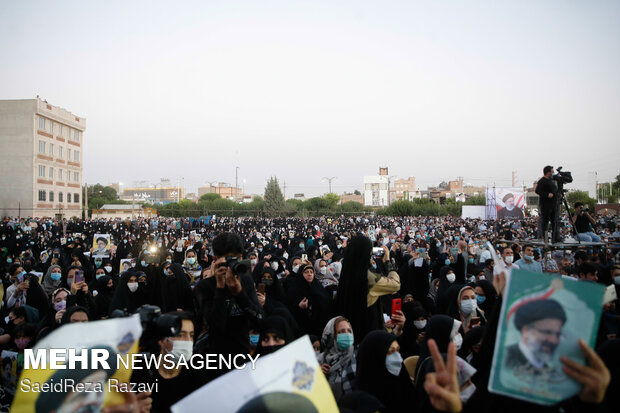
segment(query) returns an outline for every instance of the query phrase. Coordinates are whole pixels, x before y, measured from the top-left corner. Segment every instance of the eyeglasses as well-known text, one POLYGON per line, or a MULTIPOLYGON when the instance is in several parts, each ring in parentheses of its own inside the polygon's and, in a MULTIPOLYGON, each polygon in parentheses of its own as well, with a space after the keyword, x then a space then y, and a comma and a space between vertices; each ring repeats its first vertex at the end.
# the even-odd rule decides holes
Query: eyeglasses
POLYGON ((533 327, 532 328, 541 334, 547 336, 552 336, 559 340, 564 340, 566 337, 560 332, 558 332, 546 329, 540 329, 533 327))

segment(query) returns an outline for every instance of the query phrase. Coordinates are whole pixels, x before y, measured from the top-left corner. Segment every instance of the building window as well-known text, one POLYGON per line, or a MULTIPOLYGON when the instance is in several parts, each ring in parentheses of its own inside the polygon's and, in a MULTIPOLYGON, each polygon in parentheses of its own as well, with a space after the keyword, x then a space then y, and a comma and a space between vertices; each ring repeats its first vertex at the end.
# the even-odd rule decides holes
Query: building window
POLYGON ((41 165, 39 165, 39 177, 43 177, 43 179, 46 175, 45 172, 45 166, 41 165))
POLYGON ((60 169, 58 171, 58 180, 61 181, 63 180, 63 171, 64 170, 60 169))
POLYGON ((59 124, 59 131, 58 135, 61 136, 63 136, 63 125, 61 124, 59 124))
POLYGON ((79 182, 79 174, 78 172, 74 172, 74 182, 79 182))
POLYGON ((71 193, 67 193, 67 202, 70 203, 71 203, 71 193))
POLYGON ((46 143, 43 141, 39 141, 39 152, 41 153, 45 153, 46 149, 46 143))
POLYGON ((54 124, 53 121, 49 120, 49 133, 53 135, 54 128, 54 124))
POLYGON ((66 176, 67 174, 67 181, 70 182, 71 180, 71 172, 72 171, 68 170, 66 176))
POLYGON ((46 191, 42 190, 39 190, 38 193, 38 200, 41 201, 46 201, 46 191))
POLYGON ((62 202, 60 203, 64 202, 63 199, 63 193, 61 192, 58 193, 58 198, 59 202, 62 202))
POLYGON ((41 117, 39 117, 39 129, 41 130, 45 130, 45 118, 41 117))
POLYGON ((54 193, 55 192, 51 191, 49 193, 49 200, 50 202, 54 202, 54 193))
POLYGON ((75 150, 74 153, 74 160, 75 162, 79 162, 80 158, 80 154, 79 151, 75 150))
POLYGON ((54 154, 54 144, 51 143, 47 146, 49 146, 49 154, 53 156, 54 154))
POLYGON ((63 150, 62 146, 59 146, 58 150, 59 158, 63 158, 63 150))
POLYGON ((54 169, 53 167, 49 167, 49 178, 53 179, 54 177, 54 169))
POLYGON ((74 195, 74 203, 79 203, 79 195, 80 194, 76 193, 74 195))
POLYGON ((74 139, 75 141, 79 141, 79 132, 78 130, 74 130, 74 139))
POLYGON ((71 160, 71 150, 69 147, 67 150, 67 159, 70 160, 71 160))

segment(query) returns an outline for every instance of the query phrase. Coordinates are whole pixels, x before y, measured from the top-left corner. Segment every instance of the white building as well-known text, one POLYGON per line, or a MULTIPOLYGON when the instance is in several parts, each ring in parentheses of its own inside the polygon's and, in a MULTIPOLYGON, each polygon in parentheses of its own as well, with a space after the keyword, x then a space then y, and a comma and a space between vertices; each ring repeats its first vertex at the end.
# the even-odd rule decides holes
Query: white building
POLYGON ((387 206, 390 204, 389 193, 389 183, 388 168, 380 168, 379 175, 364 176, 364 206, 387 206))
POLYGON ((82 211, 83 133, 86 127, 84 118, 77 116, 62 108, 51 105, 37 97, 36 99, 16 100, 0 100, 0 173, 2 177, 0 184, 0 216, 40 217, 45 216, 65 217, 82 216, 82 211))

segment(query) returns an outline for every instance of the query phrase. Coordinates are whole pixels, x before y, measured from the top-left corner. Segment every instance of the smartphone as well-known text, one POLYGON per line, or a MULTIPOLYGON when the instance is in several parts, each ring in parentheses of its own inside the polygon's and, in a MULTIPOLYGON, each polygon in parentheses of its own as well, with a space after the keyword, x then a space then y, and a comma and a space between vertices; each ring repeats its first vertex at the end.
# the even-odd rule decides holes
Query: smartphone
POLYGON ((301 257, 302 261, 307 261, 308 259, 308 258, 307 254, 302 254, 301 257))
POLYGON ((84 276, 83 271, 79 270, 77 270, 76 269, 73 283, 76 284, 84 281, 84 276))
POLYGON ((402 306, 402 302, 401 298, 397 298, 392 300, 392 309, 391 314, 394 315, 396 311, 401 311, 402 306))
POLYGON ((265 284, 261 283, 260 282, 257 286, 257 292, 258 292, 264 295, 265 294, 266 286, 265 284))

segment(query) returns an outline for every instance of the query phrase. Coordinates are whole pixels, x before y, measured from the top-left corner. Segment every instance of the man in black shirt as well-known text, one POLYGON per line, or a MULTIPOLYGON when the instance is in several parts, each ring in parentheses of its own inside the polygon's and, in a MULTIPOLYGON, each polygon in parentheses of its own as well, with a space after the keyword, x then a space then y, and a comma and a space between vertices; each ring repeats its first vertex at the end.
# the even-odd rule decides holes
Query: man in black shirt
POLYGON ((573 224, 575 228, 577 233, 577 237, 580 241, 591 242, 601 242, 601 238, 590 229, 590 224, 594 227, 596 226, 596 222, 590 215, 588 211, 584 210, 584 204, 581 202, 576 202, 574 205, 575 212, 573 216, 573 224))
POLYGON ((552 178, 554 172, 554 168, 548 165, 544 167, 543 172, 544 176, 537 182, 535 191, 539 196, 539 214, 538 237, 539 238, 543 239, 548 226, 550 220, 553 236, 553 242, 560 242, 557 224, 556 198, 558 189, 557 184, 552 178))

